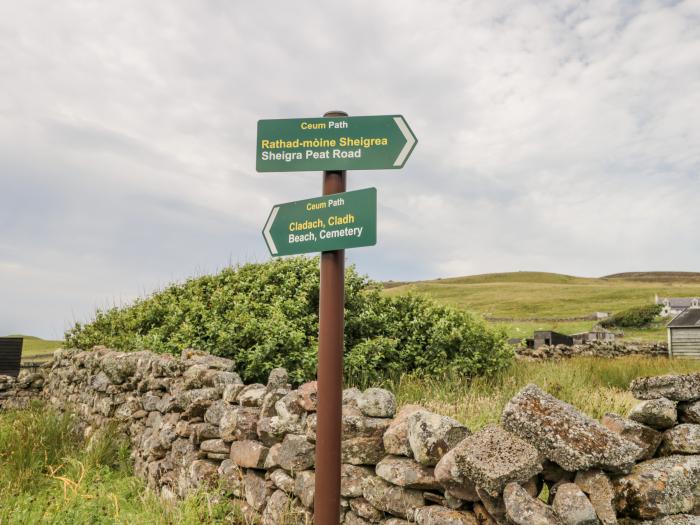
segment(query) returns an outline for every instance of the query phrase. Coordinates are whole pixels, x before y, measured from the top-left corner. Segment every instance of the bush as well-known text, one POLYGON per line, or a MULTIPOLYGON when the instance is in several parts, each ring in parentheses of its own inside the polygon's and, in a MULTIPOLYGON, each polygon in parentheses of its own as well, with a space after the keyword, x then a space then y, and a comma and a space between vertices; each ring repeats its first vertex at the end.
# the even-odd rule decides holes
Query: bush
MULTIPOLYGON (((145 349, 178 355, 184 348, 195 348, 232 359, 245 381, 263 381, 272 368, 285 366, 295 384, 315 378, 317 351, 319 288, 318 258, 296 257, 226 269, 218 274, 196 278, 169 287, 129 306, 98 311, 93 321, 87 324, 78 323, 65 334, 66 345, 84 349, 102 345, 127 351, 145 349)), ((508 364, 511 354, 504 333, 491 330, 480 320, 466 313, 437 303, 421 296, 388 297, 381 294, 379 285, 358 274, 352 266, 346 272, 346 307, 345 322, 346 371, 349 377, 374 381, 391 374, 417 370, 433 373, 451 369, 468 376, 496 371, 508 364)))
POLYGON ((654 304, 655 305, 646 305, 632 308, 619 312, 612 316, 601 321, 600 325, 606 328, 616 327, 625 328, 643 328, 649 326, 660 313, 663 306, 654 304))

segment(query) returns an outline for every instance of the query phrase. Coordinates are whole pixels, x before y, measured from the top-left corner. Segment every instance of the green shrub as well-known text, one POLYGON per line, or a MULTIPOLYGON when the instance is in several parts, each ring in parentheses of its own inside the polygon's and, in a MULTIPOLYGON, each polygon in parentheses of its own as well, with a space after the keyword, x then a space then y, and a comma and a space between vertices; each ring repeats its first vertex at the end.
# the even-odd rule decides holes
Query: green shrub
MULTIPOLYGON (((221 273, 191 279, 164 289, 129 306, 98 311, 93 321, 87 324, 78 323, 66 333, 66 345, 86 349, 98 344, 129 351, 144 349, 178 355, 185 348, 195 348, 232 359, 243 378, 248 381, 263 381, 272 368, 281 366, 289 370, 292 380, 297 383, 315 378, 317 351, 319 287, 318 258, 297 257, 225 269, 221 273)), ((438 372, 451 369, 468 376, 496 371, 508 364, 511 354, 504 332, 490 330, 484 322, 466 313, 419 296, 384 297, 377 284, 360 275, 351 267, 346 272, 346 307, 345 322, 346 370, 349 376, 375 382, 391 374, 409 371, 438 372)))
POLYGON ((649 326, 660 313, 662 309, 661 305, 651 304, 632 308, 616 313, 616 314, 601 321, 600 325, 606 328, 616 327, 627 328, 643 328, 649 326))

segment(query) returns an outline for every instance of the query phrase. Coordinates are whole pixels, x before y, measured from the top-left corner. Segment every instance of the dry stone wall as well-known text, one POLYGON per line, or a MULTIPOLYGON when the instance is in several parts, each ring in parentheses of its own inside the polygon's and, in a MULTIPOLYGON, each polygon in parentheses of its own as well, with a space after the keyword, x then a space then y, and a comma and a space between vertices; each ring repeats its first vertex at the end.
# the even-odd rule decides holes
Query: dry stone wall
POLYGON ((563 359, 582 356, 612 358, 635 355, 639 356, 668 357, 668 348, 666 343, 624 342, 620 341, 612 342, 596 342, 577 345, 545 345, 535 349, 520 346, 516 348, 516 357, 519 359, 535 361, 557 359, 563 359))
MULTIPOLYGON (((700 374, 638 379, 630 387, 640 402, 628 418, 609 413, 600 423, 530 384, 506 405, 499 423, 474 432, 452 419, 410 404, 397 409, 393 394, 381 389, 343 391, 342 494, 342 524, 428 525, 576 525, 652 523, 656 525, 700 524, 700 374)), ((40 392, 53 406, 78 413, 85 426, 86 436, 110 424, 118 424, 131 441, 136 472, 166 498, 175 498, 199 488, 222 492, 236 501, 250 519, 265 524, 311 523, 314 503, 314 461, 317 396, 314 381, 291 389, 285 370, 273 369, 266 384, 244 385, 229 360, 186 350, 180 358, 146 352, 121 353, 98 347, 92 351, 59 350, 43 375, 18 381, 2 391, 26 400, 40 392)))

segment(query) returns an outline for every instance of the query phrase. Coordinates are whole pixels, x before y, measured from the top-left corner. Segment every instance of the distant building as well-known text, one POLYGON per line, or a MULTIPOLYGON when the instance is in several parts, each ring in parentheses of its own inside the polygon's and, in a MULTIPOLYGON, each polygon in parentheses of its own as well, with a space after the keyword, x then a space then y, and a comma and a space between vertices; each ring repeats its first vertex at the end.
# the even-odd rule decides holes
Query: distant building
POLYGON ((536 349, 542 346, 555 346, 560 344, 572 346, 573 342, 573 337, 553 331, 535 331, 534 336, 533 347, 536 349))
POLYGON ((686 309, 674 318, 667 326, 668 337, 669 357, 675 357, 700 358, 700 306, 695 305, 686 309))
POLYGON ((600 329, 598 330, 593 330, 574 334, 571 336, 574 344, 584 344, 597 341, 602 342, 615 342, 615 333, 605 330, 600 329))
POLYGON ((593 317, 594 319, 599 320, 605 319, 609 317, 610 316, 609 312, 594 312, 593 317))
POLYGON ((660 297, 656 294, 655 299, 655 304, 663 306, 660 315, 663 317, 676 316, 678 315, 688 308, 696 308, 700 307, 700 298, 696 297, 686 297, 682 298, 666 297, 660 297))

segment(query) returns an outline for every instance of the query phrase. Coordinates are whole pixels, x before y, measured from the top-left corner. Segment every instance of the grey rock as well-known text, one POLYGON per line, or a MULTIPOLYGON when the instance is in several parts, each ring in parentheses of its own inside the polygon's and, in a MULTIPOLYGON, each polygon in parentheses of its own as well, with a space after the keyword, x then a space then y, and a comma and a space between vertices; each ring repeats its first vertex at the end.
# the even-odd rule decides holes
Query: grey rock
POLYGON ((376 465, 376 475, 395 485, 408 488, 429 490, 438 489, 440 486, 434 476, 433 468, 424 466, 409 458, 397 456, 387 456, 376 465))
POLYGON ((303 410, 310 412, 314 412, 317 410, 318 396, 317 390, 318 386, 316 381, 313 381, 301 384, 297 390, 299 397, 299 403, 303 410))
POLYGON ((375 465, 386 456, 383 446, 383 441, 381 437, 355 437, 357 438, 344 439, 341 443, 342 462, 357 465, 375 465))
POLYGON ((605 427, 637 445, 640 449, 640 453, 636 459, 638 461, 652 458, 658 448, 662 438, 662 434, 652 428, 630 419, 625 418, 616 414, 606 413, 601 422, 605 427))
POLYGON ((245 386, 241 383, 233 383, 225 385, 222 395, 222 400, 227 403, 232 404, 236 402, 237 397, 240 392, 245 386))
POLYGON ((230 450, 230 445, 222 440, 220 439, 212 439, 201 442, 200 449, 205 452, 219 454, 229 454, 230 450))
POLYGON ((660 455, 665 456, 676 454, 700 454, 700 425, 696 424, 685 423, 676 426, 666 431, 663 435, 663 439, 660 451, 660 455))
POLYGON ((357 406, 365 416, 376 417, 393 417, 396 411, 396 403, 394 395, 390 392, 384 389, 378 388, 369 388, 362 393, 357 400, 357 406))
POLYGON ((583 471, 576 474, 575 483, 585 494, 587 494, 597 516, 604 525, 617 525, 616 513, 613 506, 614 492, 613 486, 609 478, 604 472, 596 469, 583 471))
POLYGON ((441 458, 434 470, 435 478, 442 487, 450 491, 452 495, 463 500, 471 502, 479 501, 476 484, 470 479, 466 477, 464 471, 457 466, 456 457, 456 448, 451 450, 441 458))
POLYGON ((269 392, 279 389, 286 388, 288 383, 288 372, 283 368, 274 368, 270 373, 268 377, 267 388, 269 392))
POLYGON ((299 499, 302 504, 303 505, 308 508, 313 508, 314 501, 315 481, 315 472, 311 470, 308 470, 297 473, 294 483, 294 493, 299 499))
POLYGON ((240 405, 246 407, 261 407, 262 405, 263 399, 267 391, 266 387, 261 384, 252 384, 243 388, 239 393, 237 397, 237 400, 240 405))
POLYGON ((374 473, 371 468, 349 464, 341 464, 341 496, 349 498, 356 498, 362 496, 362 484, 364 480, 373 477, 374 473))
POLYGON ((244 484, 245 500, 255 511, 260 512, 264 507, 268 499, 273 494, 272 483, 268 484, 265 479, 264 474, 253 470, 247 470, 244 476, 244 484))
POLYGON ((575 483, 564 483, 558 487, 552 506, 553 509, 565 525, 596 525, 600 523, 593 506, 587 497, 575 483))
POLYGON ((416 509, 414 518, 417 525, 478 525, 475 515, 471 512, 455 510, 439 505, 432 505, 416 509))
POLYGON ((263 469, 269 450, 261 442, 250 440, 231 442, 230 449, 230 459, 237 465, 244 468, 263 469))
POLYGON ((408 418, 408 439, 414 459, 424 465, 433 466, 437 464, 441 457, 465 438, 470 432, 468 428, 451 418, 423 410, 412 413, 408 418))
POLYGON ((406 489, 392 485, 380 478, 375 476, 364 480, 363 485, 363 497, 374 507, 379 510, 404 519, 411 519, 416 508, 422 507, 424 503, 422 492, 410 489, 406 489))
POLYGON ((504 491, 503 497, 506 509, 507 518, 517 525, 561 525, 562 521, 555 513, 553 509, 545 504, 540 500, 529 495, 526 490, 517 483, 508 483, 504 491))
POLYGON ((249 440, 255 440, 257 437, 257 426, 259 414, 259 409, 251 407, 246 407, 232 406, 224 404, 225 408, 222 413, 219 425, 221 438, 226 441, 249 440))
POLYGON ((284 469, 290 472, 298 472, 309 469, 314 466, 315 458, 315 448, 304 436, 300 435, 289 434, 284 439, 279 450, 278 461, 280 466, 284 469))
POLYGON ((384 434, 383 438, 385 451, 389 454, 412 457, 413 455, 408 438, 408 416, 423 409, 420 405, 403 405, 399 410, 395 418, 391 421, 384 434))
POLYGON ((687 423, 700 424, 700 401, 695 401, 693 402, 682 402, 677 405, 678 413, 678 418, 680 422, 687 423))
POLYGON ((383 513, 371 505, 367 500, 362 497, 351 499, 349 503, 353 513, 364 519, 375 523, 380 521, 383 517, 383 513))
POLYGON ((280 469, 275 470, 270 474, 270 478, 273 482, 276 487, 280 489, 289 494, 293 494, 295 481, 287 472, 280 468, 280 469))
POLYGON ((223 460, 218 469, 218 475, 222 488, 229 494, 240 499, 244 497, 244 491, 243 472, 234 462, 229 459, 223 460))
POLYGON ((653 525, 700 525, 700 516, 695 515, 681 514, 675 514, 677 515, 667 516, 662 518, 658 518, 653 521, 653 525))
POLYGON ((536 447, 545 457, 569 471, 584 470, 595 467, 613 471, 629 471, 640 452, 639 447, 607 429, 593 419, 581 413, 573 407, 540 390, 536 385, 531 384, 527 386, 507 404, 502 414, 502 423, 505 428, 536 447))
POLYGON ((630 419, 646 425, 656 429, 663 430, 671 427, 675 425, 677 421, 677 417, 676 402, 670 400, 665 398, 658 398, 641 402, 633 408, 629 415, 630 419))
POLYGON ((630 389, 636 398, 642 400, 665 398, 675 401, 691 401, 700 399, 700 373, 695 373, 686 375, 666 375, 651 377, 638 378, 631 382, 630 389))

